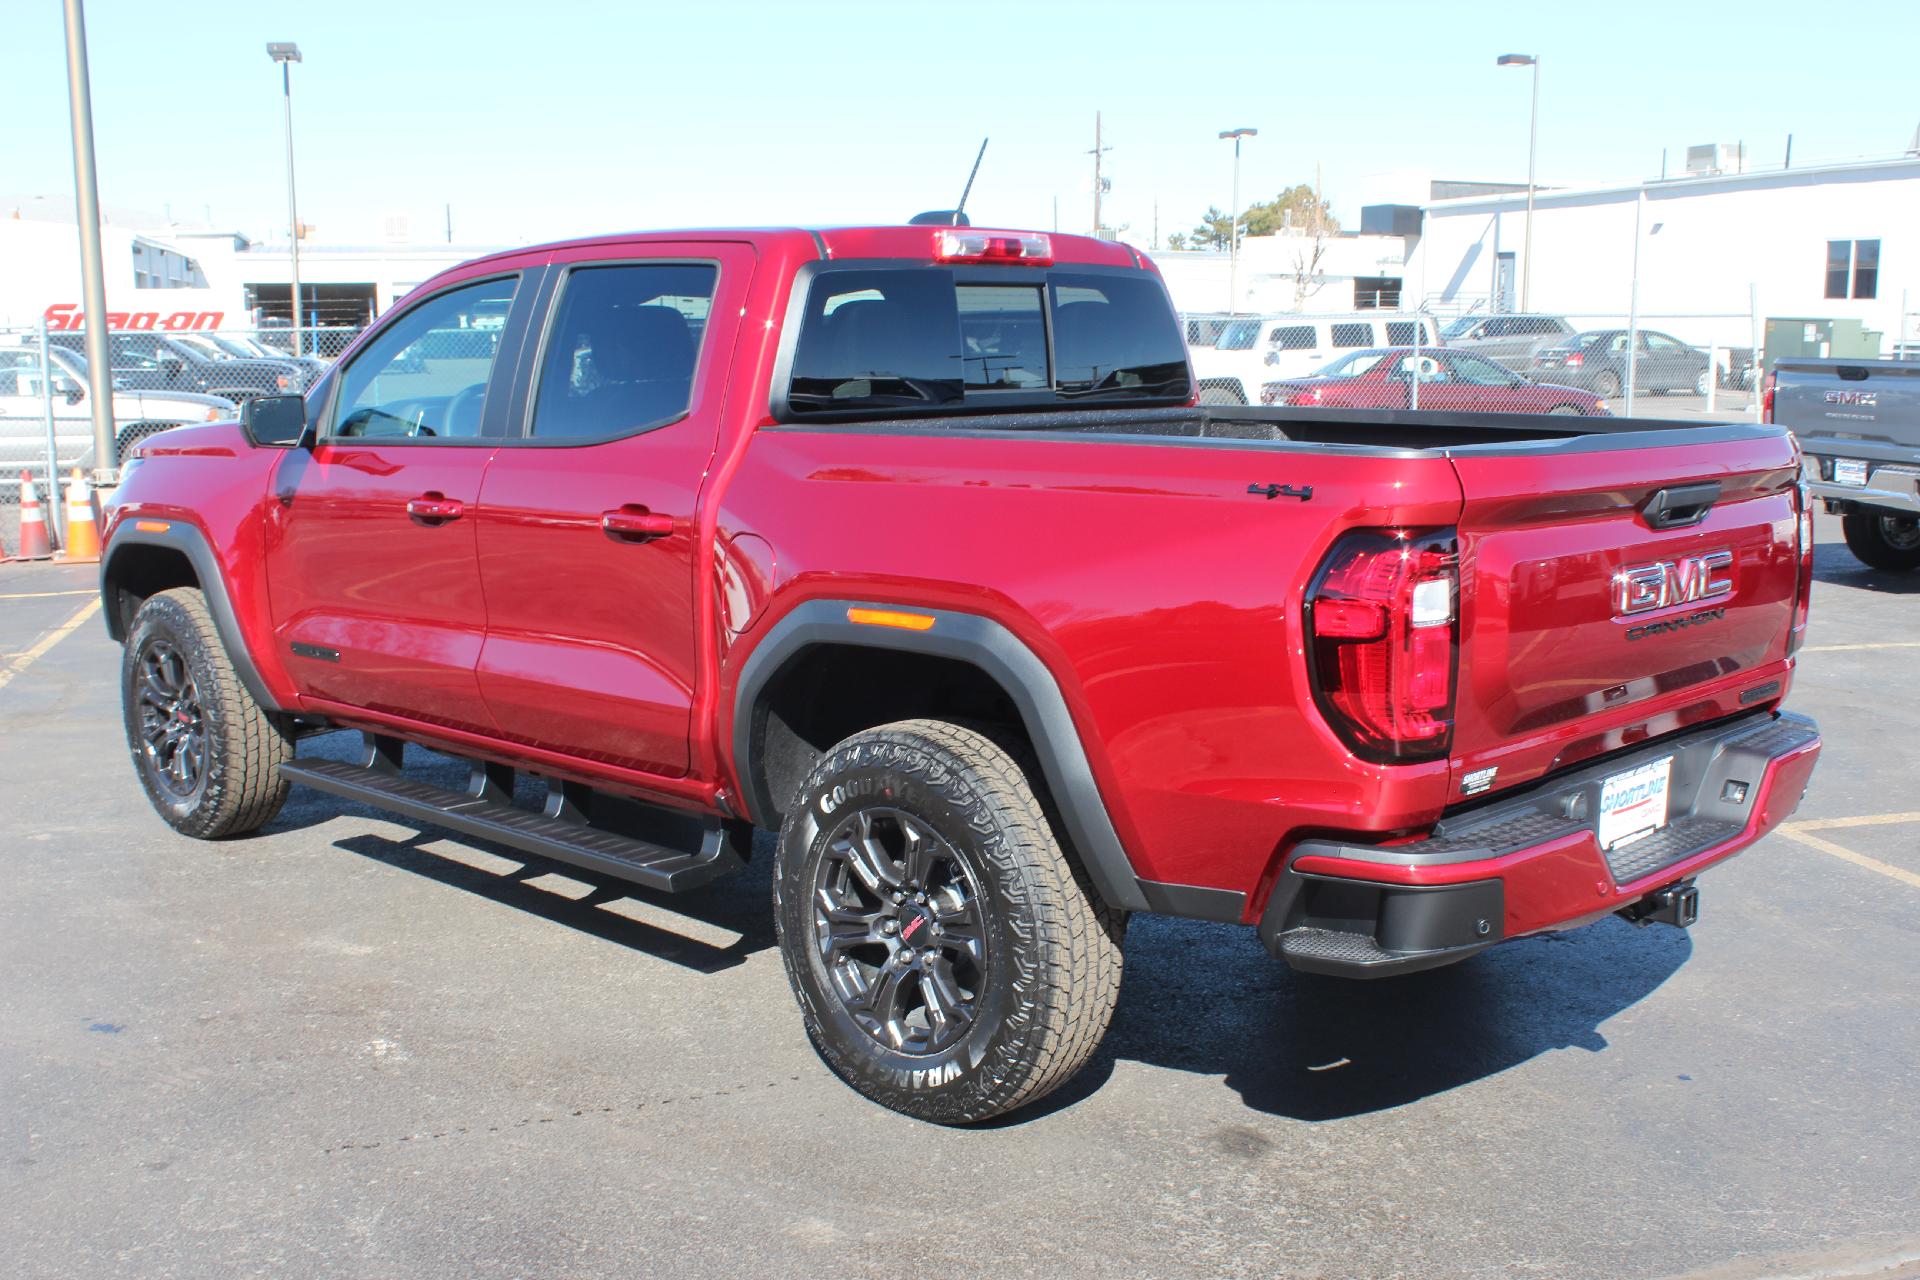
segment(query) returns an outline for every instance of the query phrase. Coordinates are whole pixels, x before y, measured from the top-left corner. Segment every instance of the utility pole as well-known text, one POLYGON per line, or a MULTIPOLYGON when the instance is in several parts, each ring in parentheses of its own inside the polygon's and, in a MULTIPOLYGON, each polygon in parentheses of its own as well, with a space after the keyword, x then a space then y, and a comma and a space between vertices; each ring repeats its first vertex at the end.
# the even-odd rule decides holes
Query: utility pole
POLYGON ((93 428, 95 485, 115 478, 118 463, 114 425, 99 205, 90 100, 90 87, 82 0, 63 0, 76 187, 76 210, 81 247, 82 287, 93 428))
POLYGON ((1103 227, 1101 204, 1106 182, 1102 175, 1102 160, 1104 152, 1112 149, 1102 144, 1102 120, 1100 111, 1096 111, 1095 146, 1090 153, 1093 157, 1093 234, 1098 238, 1103 227))
POLYGON ((1242 127, 1219 132, 1218 137, 1222 140, 1232 139, 1234 147, 1232 193, 1229 212, 1229 313, 1237 315, 1239 311, 1239 299, 1237 291, 1237 258, 1240 239, 1240 216, 1238 195, 1239 187, 1241 139, 1258 135, 1256 128, 1242 127))

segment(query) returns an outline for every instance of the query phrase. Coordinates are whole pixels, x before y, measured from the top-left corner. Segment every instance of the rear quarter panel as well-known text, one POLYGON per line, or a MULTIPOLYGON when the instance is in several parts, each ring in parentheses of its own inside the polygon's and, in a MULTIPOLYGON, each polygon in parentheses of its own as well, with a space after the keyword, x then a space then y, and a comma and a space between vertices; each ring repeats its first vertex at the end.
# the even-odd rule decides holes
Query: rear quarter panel
POLYGON ((1306 679, 1298 604, 1310 573, 1341 529, 1364 525, 1446 526, 1459 511, 1459 486, 1444 458, 1314 447, 1136 441, 1124 437, 780 427, 760 430, 721 501, 721 535, 765 547, 771 603, 725 654, 721 710, 731 715, 734 683, 746 653, 794 605, 816 597, 919 605, 979 613, 1003 624, 1040 656, 1062 688, 1117 830, 1142 878, 1251 892, 1281 843, 1305 830, 1428 820, 1445 798, 1446 762, 1402 768, 1389 788, 1379 767, 1356 761, 1320 722, 1306 679), (1311 501, 1271 500, 1246 493, 1254 482, 1313 486, 1311 501))

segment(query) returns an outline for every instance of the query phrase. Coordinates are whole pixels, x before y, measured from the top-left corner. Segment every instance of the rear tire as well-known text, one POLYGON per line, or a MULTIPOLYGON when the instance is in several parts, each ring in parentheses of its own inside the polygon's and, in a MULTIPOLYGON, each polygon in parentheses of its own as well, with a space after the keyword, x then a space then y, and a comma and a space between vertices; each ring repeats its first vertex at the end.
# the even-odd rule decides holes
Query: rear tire
POLYGON ((1622 390, 1622 382, 1620 376, 1608 371, 1604 371, 1597 376, 1595 383, 1595 392, 1600 398, 1610 400, 1618 397, 1622 390))
POLYGON ((1911 571, 1920 568, 1920 518, 1868 511, 1843 516, 1843 533, 1849 549, 1859 560, 1873 568, 1891 571, 1911 571))
POLYGON ((247 690, 223 646, 202 592, 189 587, 159 592, 143 603, 131 623, 122 662, 123 720, 135 768, 156 811, 179 832, 202 840, 253 832, 276 816, 290 791, 277 766, 294 757, 294 741, 283 719, 263 709, 247 690))
POLYGON ((911 1116, 947 1125, 983 1121, 1034 1101, 1070 1079, 1092 1056, 1110 1021, 1120 986, 1125 913, 1106 908, 1057 841, 1038 796, 1012 757, 984 735, 946 722, 912 719, 855 734, 831 749, 811 772, 785 819, 774 875, 775 916, 783 958, 809 1036, 822 1059, 844 1082, 876 1102, 911 1116))

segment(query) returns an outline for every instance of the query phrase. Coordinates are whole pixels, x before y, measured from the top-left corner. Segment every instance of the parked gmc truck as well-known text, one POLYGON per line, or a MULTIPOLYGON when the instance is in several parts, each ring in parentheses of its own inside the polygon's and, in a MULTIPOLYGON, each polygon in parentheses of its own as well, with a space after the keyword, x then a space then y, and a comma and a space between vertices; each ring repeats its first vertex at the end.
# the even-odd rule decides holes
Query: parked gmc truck
POLYGON ((1901 360, 1781 359, 1768 377, 1764 400, 1767 419, 1793 430, 1803 451, 1809 487, 1830 513, 1841 515, 1846 542, 1855 556, 1870 567, 1898 571, 1920 570, 1920 364, 1901 360))
POLYGON ((869 1098, 930 1121, 973 1122, 1031 1102, 1071 1077, 1094 1052, 1116 1003, 1128 914, 1142 910, 1252 926, 1275 956, 1313 973, 1368 978, 1457 962, 1499 942, 1606 918, 1691 922, 1699 873, 1752 844, 1797 807, 1821 746, 1813 724, 1783 710, 1807 619, 1812 524, 1792 440, 1770 425, 1197 406, 1180 327, 1153 265, 1125 245, 1058 235, 917 226, 635 234, 514 251, 460 266, 421 286, 357 342, 307 396, 253 399, 238 422, 176 429, 139 446, 109 515, 102 588, 122 667, 127 736, 143 787, 169 824, 201 839, 259 830, 299 783, 507 848, 662 892, 690 891, 744 865, 754 827, 778 830, 772 912, 803 1023, 827 1065, 869 1098), (468 761, 465 791, 442 790, 408 769, 420 749, 468 761), (363 734, 358 763, 297 752, 304 736, 338 728, 363 734), (442 340, 504 314, 487 344, 442 340))

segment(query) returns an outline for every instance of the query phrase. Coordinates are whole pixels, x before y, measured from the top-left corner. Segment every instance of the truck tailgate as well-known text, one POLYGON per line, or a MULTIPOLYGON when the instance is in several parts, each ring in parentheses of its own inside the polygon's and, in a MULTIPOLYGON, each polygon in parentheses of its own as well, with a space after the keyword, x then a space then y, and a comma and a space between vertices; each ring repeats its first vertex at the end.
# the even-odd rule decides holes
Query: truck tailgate
POLYGON ((1693 443, 1684 431, 1653 431, 1519 449, 1457 450, 1451 454, 1465 494, 1461 518, 1461 651, 1452 758, 1455 798, 1506 789, 1540 775, 1693 724, 1775 701, 1784 693, 1799 577, 1795 492, 1797 461, 1791 441, 1777 436, 1693 443))

